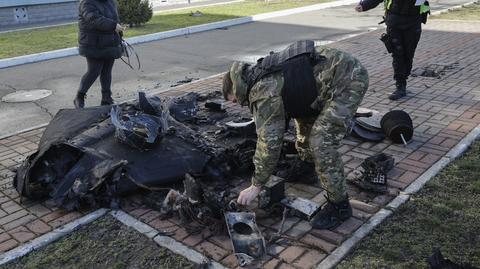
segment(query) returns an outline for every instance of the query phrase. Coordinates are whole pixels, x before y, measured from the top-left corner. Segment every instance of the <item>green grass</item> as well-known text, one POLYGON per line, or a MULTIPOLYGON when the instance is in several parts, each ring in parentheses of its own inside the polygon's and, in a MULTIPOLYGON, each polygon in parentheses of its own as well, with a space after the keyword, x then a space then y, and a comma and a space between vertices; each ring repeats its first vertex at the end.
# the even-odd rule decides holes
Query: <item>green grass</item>
MULTIPOLYGON (((263 1, 247 0, 243 2, 223 5, 206 7, 202 7, 162 13, 154 16, 148 23, 140 27, 131 28, 126 31, 125 36, 129 37, 165 31, 190 26, 230 19, 246 16, 275 11, 298 7, 330 1, 331 0, 275 0, 267 2, 263 1), (197 10, 201 11, 203 16, 196 17, 190 16, 190 12, 197 10)), ((36 53, 77 46, 77 24, 54 27, 39 29, 22 31, 0 34, 0 59, 36 53)))
POLYGON ((466 6, 460 9, 455 10, 435 16, 432 17, 435 19, 458 20, 480 20, 480 2, 476 2, 476 3, 466 6))
POLYGON ((392 217, 375 229, 373 233, 360 243, 348 257, 337 267, 339 269, 356 268, 429 268, 427 258, 431 256, 435 248, 439 248, 445 257, 450 259, 457 263, 467 263, 480 268, 480 142, 477 142, 466 155, 452 163, 433 179, 417 194, 408 202, 399 208, 392 217))
POLYGON ((191 262, 182 256, 175 254, 168 250, 159 246, 152 240, 139 233, 135 230, 122 224, 109 215, 107 215, 58 241, 47 246, 34 251, 5 265, 0 266, 3 269, 38 269, 51 268, 74 269, 107 268, 131 268, 154 269, 160 268, 165 269, 176 269, 181 268, 190 269, 199 268, 199 266, 191 262))

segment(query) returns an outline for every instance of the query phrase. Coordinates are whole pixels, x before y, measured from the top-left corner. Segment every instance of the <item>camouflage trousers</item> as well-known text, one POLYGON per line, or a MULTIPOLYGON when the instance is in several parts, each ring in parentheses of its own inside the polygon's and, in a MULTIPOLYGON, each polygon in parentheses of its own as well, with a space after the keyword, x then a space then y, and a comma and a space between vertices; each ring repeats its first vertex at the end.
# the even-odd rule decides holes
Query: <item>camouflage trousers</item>
POLYGON ((307 118, 301 118, 295 119, 296 133, 296 147, 301 159, 305 161, 314 162, 317 174, 318 174, 322 188, 326 190, 329 198, 332 202, 338 202, 344 200, 347 196, 343 162, 340 154, 338 151, 342 140, 350 131, 351 122, 368 88, 368 74, 366 69, 357 61, 353 65, 345 67, 345 78, 341 80, 343 82, 333 86, 333 94, 329 100, 320 100, 323 104, 323 108, 318 116, 307 118))

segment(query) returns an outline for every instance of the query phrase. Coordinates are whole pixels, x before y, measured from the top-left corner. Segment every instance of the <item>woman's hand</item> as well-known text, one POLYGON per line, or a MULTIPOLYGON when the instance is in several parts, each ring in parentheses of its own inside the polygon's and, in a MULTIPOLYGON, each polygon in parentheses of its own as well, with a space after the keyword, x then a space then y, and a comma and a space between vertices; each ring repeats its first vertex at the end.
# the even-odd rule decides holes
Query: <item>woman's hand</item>
POLYGON ((258 195, 261 189, 261 187, 259 186, 251 185, 251 186, 247 188, 240 192, 237 202, 242 205, 249 205, 258 195))
POLYGON ((119 24, 117 24, 115 30, 117 33, 123 32, 123 31, 127 28, 119 24))
POLYGON ((363 8, 361 4, 357 4, 357 6, 355 8, 356 11, 359 12, 363 12, 363 8))

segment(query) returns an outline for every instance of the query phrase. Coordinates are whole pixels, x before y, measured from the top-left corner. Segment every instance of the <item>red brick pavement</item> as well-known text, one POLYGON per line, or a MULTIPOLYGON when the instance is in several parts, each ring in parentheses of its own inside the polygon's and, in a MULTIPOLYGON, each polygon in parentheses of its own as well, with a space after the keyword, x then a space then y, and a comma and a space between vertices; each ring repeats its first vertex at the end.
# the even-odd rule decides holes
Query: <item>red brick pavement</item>
MULTIPOLYGON (((469 22, 431 22, 424 32, 417 52, 415 67, 436 63, 448 64, 457 63, 458 67, 445 73, 440 79, 420 77, 409 79, 409 96, 400 102, 392 102, 386 98, 392 87, 391 59, 378 39, 381 32, 377 31, 335 43, 330 45, 352 53, 370 70, 370 88, 361 106, 385 112, 392 109, 402 109, 410 113, 414 121, 415 131, 413 142, 406 146, 392 144, 387 140, 380 143, 363 142, 352 138, 345 139, 340 150, 343 154, 346 174, 350 174, 367 157, 382 152, 394 155, 397 163, 389 176, 390 194, 376 196, 348 186, 355 216, 332 231, 311 229, 308 223, 295 218, 288 218, 285 224, 285 233, 296 240, 298 244, 284 246, 278 245, 269 246, 268 256, 264 263, 263 268, 310 268, 322 260, 383 206, 393 199, 396 194, 410 184, 445 154, 480 123, 480 54, 477 50, 480 46, 480 24, 469 22)), ((24 158, 35 151, 40 137, 44 129, 37 129, 0 140, 0 252, 6 251, 52 230, 81 216, 87 212, 68 212, 39 203, 23 199, 22 204, 17 193, 12 187, 13 170, 21 163, 24 158)), ((192 235, 181 226, 179 219, 161 220, 156 212, 145 207, 132 198, 124 209, 138 219, 158 229, 175 232, 174 238, 229 267, 237 267, 228 236, 214 235, 206 230, 199 234, 192 235)), ((176 96, 191 91, 207 92, 220 89, 221 76, 215 77, 181 86, 160 95, 176 96)), ((286 192, 324 203, 323 193, 320 188, 298 184, 289 186, 286 192)), ((279 219, 263 219, 258 221, 262 230, 276 230, 279 219)), ((240 109, 229 105, 229 109, 240 109)))

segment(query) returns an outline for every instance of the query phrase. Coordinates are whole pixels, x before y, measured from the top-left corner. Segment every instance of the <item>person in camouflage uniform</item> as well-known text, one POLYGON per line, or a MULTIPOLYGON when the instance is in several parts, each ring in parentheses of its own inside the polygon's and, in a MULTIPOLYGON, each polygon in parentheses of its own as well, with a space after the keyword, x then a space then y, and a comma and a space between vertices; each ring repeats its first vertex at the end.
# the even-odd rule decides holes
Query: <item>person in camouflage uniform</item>
MULTIPOLYGON (((307 164, 313 162, 322 186, 328 194, 328 202, 316 216, 311 221, 313 228, 326 229, 334 228, 351 216, 352 212, 348 199, 344 171, 344 166, 338 149, 342 140, 349 132, 351 121, 368 88, 368 73, 358 60, 349 54, 342 51, 324 46, 316 46, 314 53, 322 56, 323 60, 313 65, 313 74, 318 95, 312 102, 311 108, 316 110, 315 115, 301 118, 294 118, 297 134, 296 147, 300 158, 307 164)), ((285 110, 282 89, 284 85, 284 76, 282 72, 274 72, 263 77, 254 84, 250 89, 245 81, 245 74, 248 70, 249 63, 234 62, 229 71, 224 77, 223 92, 225 99, 238 103, 243 106, 248 105, 253 115, 256 126, 257 138, 256 150, 253 160, 255 167, 251 186, 241 192, 238 198, 239 204, 248 204, 256 198, 262 186, 274 172, 281 152, 287 114, 285 110)))

